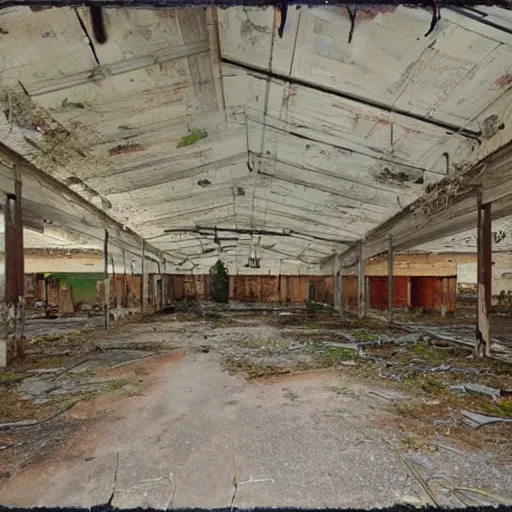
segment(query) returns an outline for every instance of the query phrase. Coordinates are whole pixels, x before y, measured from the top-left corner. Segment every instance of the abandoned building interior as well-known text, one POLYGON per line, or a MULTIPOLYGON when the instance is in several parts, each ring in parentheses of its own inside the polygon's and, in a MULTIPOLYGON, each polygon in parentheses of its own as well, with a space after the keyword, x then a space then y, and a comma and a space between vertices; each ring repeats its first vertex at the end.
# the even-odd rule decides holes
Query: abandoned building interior
POLYGON ((374 508, 399 504, 456 507, 512 503, 512 10, 495 6, 342 5, 263 7, 175 7, 167 0, 158 5, 85 7, 72 0, 65 7, 23 0, 0 0, 0 326, 0 505, 23 506, 114 504, 119 507, 232 507, 277 506, 374 508))

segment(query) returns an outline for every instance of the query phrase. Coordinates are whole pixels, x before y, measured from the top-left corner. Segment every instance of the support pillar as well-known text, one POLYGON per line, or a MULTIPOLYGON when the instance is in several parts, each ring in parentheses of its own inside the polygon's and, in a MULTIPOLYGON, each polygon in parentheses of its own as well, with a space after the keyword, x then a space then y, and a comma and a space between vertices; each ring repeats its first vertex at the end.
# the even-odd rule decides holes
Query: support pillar
POLYGON ((478 357, 490 356, 491 352, 490 347, 490 319, 492 275, 492 234, 491 203, 482 204, 479 198, 478 207, 478 284, 477 288, 478 296, 477 322, 475 351, 478 357))
POLYGON ((336 255, 334 259, 334 266, 332 279, 333 299, 333 305, 335 310, 339 310, 339 303, 338 301, 339 297, 339 293, 338 270, 338 255, 336 255))
POLYGON ((15 168, 15 193, 6 195, 4 211, 5 228, 4 232, 5 242, 4 254, 5 258, 4 264, 5 278, 5 302, 2 306, 1 311, 2 332, 0 338, 0 367, 5 367, 13 358, 22 358, 24 354, 24 325, 25 321, 24 300, 25 287, 24 282, 24 258, 22 212, 22 184, 19 170, 15 168))
POLYGON ((339 307, 340 315, 343 316, 344 314, 344 308, 345 304, 344 299, 344 270, 341 261, 340 262, 338 275, 339 285, 339 307))
POLYGON ((393 289, 393 247, 392 238, 393 237, 389 236, 388 245, 388 322, 391 324, 393 321, 393 294, 394 296, 393 289))
POLYGON ((126 268, 126 254, 124 249, 122 250, 123 266, 123 299, 122 304, 124 308, 128 307, 128 284, 126 268))
POLYGON ((145 243, 142 239, 141 246, 141 314, 145 314, 147 308, 148 288, 147 269, 145 251, 145 243))
POLYGON ((358 242, 358 314, 359 318, 364 318, 366 313, 366 287, 364 271, 363 246, 362 240, 358 242))
POLYGON ((365 275, 364 278, 365 285, 364 294, 365 298, 364 305, 365 310, 364 313, 365 317, 367 315, 371 307, 371 303, 370 282, 370 277, 365 275))
POLYGON ((104 284, 103 288, 104 292, 104 300, 103 298, 104 306, 104 328, 107 329, 109 328, 109 318, 110 296, 110 282, 108 264, 109 266, 108 244, 109 238, 109 234, 107 230, 105 230, 104 237, 104 284))

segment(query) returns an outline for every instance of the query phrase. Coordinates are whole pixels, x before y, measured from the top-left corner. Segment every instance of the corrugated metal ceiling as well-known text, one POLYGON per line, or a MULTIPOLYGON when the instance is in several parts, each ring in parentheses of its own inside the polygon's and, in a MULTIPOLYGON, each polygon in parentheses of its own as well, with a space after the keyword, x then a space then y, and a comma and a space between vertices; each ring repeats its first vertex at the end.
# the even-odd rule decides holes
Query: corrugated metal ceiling
MULTIPOLYGON (((0 140, 166 253, 178 269, 204 271, 221 254, 233 270, 242 270, 256 244, 263 271, 312 266, 344 248, 422 195, 425 186, 471 161, 512 117, 512 35, 445 8, 433 34, 423 37, 432 15, 427 11, 402 7, 373 7, 358 11, 352 40, 349 44, 350 20, 345 7, 289 8, 283 38, 277 37, 278 16, 273 8, 187 9, 178 10, 106 9, 108 40, 103 46, 94 43, 86 9, 48 9, 37 12, 21 7, 0 13, 0 66, 4 116, 0 116, 0 140), (292 230, 297 236, 260 236, 219 234, 217 238, 192 234, 164 234, 164 230, 198 226, 292 230), (320 241, 307 235, 316 235, 333 241, 320 241)), ((510 13, 490 7, 487 15, 505 25, 510 22, 510 13)), ((55 218, 55 224, 65 226, 66 218, 55 218)))

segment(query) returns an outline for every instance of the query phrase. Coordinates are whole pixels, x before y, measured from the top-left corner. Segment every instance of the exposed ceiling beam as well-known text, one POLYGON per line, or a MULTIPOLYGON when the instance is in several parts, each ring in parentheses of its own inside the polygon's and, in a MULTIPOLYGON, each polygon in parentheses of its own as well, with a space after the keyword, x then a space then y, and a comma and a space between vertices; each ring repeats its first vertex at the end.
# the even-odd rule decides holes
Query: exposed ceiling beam
MULTIPOLYGON (((47 174, 39 169, 29 161, 12 150, 4 144, 0 142, 0 159, 5 167, 13 168, 18 167, 21 171, 21 178, 23 183, 26 180, 33 180, 41 187, 42 205, 45 201, 44 194, 44 188, 60 194, 67 199, 69 203, 74 205, 78 210, 82 210, 84 218, 89 216, 93 219, 96 219, 96 227, 102 227, 108 230, 114 230, 115 234, 114 236, 121 244, 132 248, 139 247, 142 241, 142 237, 132 230, 113 219, 103 211, 89 202, 79 194, 68 187, 55 178, 47 174)), ((147 250, 155 255, 159 258, 163 258, 163 253, 159 250, 149 244, 146 244, 147 250)), ((53 205, 46 205, 51 208, 53 205)))
MULTIPOLYGON (((176 8, 191 7, 208 7, 217 6, 222 8, 240 6, 240 0, 86 0, 0 0, 0 8, 19 6, 43 6, 62 7, 69 6, 82 7, 85 3, 87 6, 138 7, 176 8)), ((244 0, 243 5, 248 6, 263 7, 268 6, 272 7, 276 5, 275 0, 244 0)), ((450 5, 465 7, 470 6, 476 7, 482 5, 482 0, 451 0, 450 5)), ((356 0, 350 3, 356 6, 382 5, 382 0, 356 0)), ((512 10, 512 2, 508 0, 492 0, 486 5, 493 5, 512 10)), ((424 8, 431 5, 429 1, 421 0, 409 0, 405 3, 409 6, 424 8)), ((325 0, 308 0, 307 5, 312 6, 325 6, 325 0)), ((304 0, 288 0, 288 5, 302 5, 304 0)), ((338 0, 331 0, 330 5, 346 5, 346 1, 338 0)))
POLYGON ((267 79, 279 80, 293 85, 297 85, 320 92, 338 97, 391 113, 396 114, 438 127, 455 134, 468 138, 477 140, 480 144, 481 131, 466 130, 463 126, 459 126, 439 120, 417 114, 385 104, 326 86, 313 83, 305 80, 262 68, 254 65, 224 57, 220 60, 225 64, 241 69, 252 75, 259 75, 267 79))
POLYGON ((165 230, 164 233, 168 234, 175 233, 197 233, 204 236, 214 236, 219 233, 226 232, 239 234, 256 235, 282 237, 291 237, 302 238, 306 237, 310 239, 334 243, 346 244, 354 242, 351 240, 347 240, 328 238, 310 234, 306 234, 290 229, 285 229, 278 231, 254 228, 241 228, 219 227, 204 227, 198 226, 191 228, 174 228, 165 230))
POLYGON ((503 26, 493 22, 486 19, 488 13, 483 13, 475 9, 465 9, 462 7, 458 7, 454 5, 448 5, 444 7, 461 15, 477 21, 481 23, 501 31, 508 34, 512 35, 512 29, 503 26))
MULTIPOLYGON (((448 236, 457 234, 476 227, 477 200, 480 193, 483 203, 492 203, 491 209, 493 220, 512 215, 512 142, 509 143, 486 158, 461 175, 448 177, 434 185, 431 191, 414 202, 402 211, 369 233, 364 239, 363 255, 365 259, 383 253, 387 250, 388 238, 392 235, 394 247, 398 250, 406 250, 448 236)), ((341 255, 345 265, 356 260, 356 247, 353 246, 341 255)))

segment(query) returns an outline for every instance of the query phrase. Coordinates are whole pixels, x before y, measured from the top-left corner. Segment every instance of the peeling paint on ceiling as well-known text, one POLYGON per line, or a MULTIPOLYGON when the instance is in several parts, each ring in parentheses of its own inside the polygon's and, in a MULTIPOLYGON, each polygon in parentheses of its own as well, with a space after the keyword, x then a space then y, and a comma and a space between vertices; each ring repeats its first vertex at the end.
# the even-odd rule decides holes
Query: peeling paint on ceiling
MULTIPOLYGON (((105 9, 109 40, 101 45, 89 42, 92 29, 86 9, 54 8, 35 12, 26 7, 0 11, 0 69, 4 70, 0 77, 0 141, 134 231, 167 256, 177 270, 203 272, 220 256, 234 272, 244 272, 253 241, 248 236, 217 242, 200 234, 164 233, 166 229, 192 228, 198 225, 229 228, 291 229, 302 236, 260 238, 261 272, 297 272, 298 267, 311 269, 334 253, 344 249, 421 196, 427 187, 476 157, 510 134, 512 35, 443 8, 441 21, 430 36, 423 37, 431 15, 426 11, 399 7, 358 9, 353 40, 349 44, 350 16, 342 7, 289 9, 282 39, 278 37, 274 9, 105 9), (336 243, 314 239, 311 234, 343 241, 336 243)), ((499 8, 489 8, 489 15, 506 25, 510 21, 499 8)), ((65 225, 68 218, 53 211, 55 223, 65 225)))

